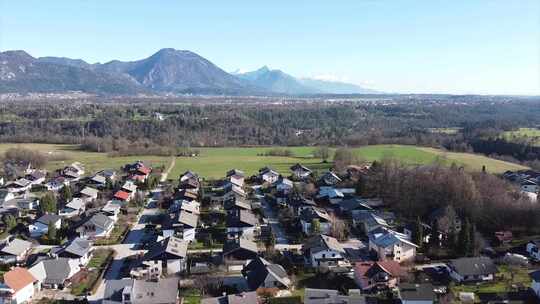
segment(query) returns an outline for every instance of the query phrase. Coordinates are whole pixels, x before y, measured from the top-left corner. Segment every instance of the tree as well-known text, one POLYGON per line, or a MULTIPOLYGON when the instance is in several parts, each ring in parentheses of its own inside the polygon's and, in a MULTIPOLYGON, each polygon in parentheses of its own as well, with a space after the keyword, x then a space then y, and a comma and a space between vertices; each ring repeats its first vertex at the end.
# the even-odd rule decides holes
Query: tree
POLYGON ((415 227, 413 235, 413 242, 419 246, 421 248, 423 245, 424 235, 423 227, 419 216, 418 216, 415 223, 415 227))
POLYGON ((353 150, 345 148, 339 148, 334 154, 334 169, 339 172, 341 172, 345 170, 349 165, 360 165, 364 163, 364 162, 353 150))
POLYGON ((314 156, 315 158, 319 158, 323 160, 323 162, 327 162, 328 159, 330 155, 330 150, 329 148, 325 146, 320 146, 322 147, 318 147, 314 152, 314 156))
POLYGON ((336 216, 332 216, 331 221, 332 225, 331 223, 330 235, 339 240, 345 240, 347 236, 348 232, 348 228, 343 220, 335 217, 336 216))
POLYGON ((2 217, 2 221, 5 227, 6 227, 6 231, 11 231, 17 225, 17 221, 15 217, 14 216, 10 214, 7 214, 2 217))
POLYGON ((56 243, 57 239, 57 229, 53 222, 51 220, 48 224, 47 239, 51 244, 56 243))
POLYGON ((55 195, 51 192, 47 192, 41 199, 39 207, 39 210, 41 214, 54 213, 56 213, 57 209, 57 201, 55 195))
POLYGON ((458 243, 459 248, 458 249, 459 253, 466 256, 471 254, 473 246, 472 247, 471 232, 471 226, 468 218, 466 218, 459 234, 459 245, 458 243))
POLYGON ((439 226, 437 220, 435 220, 431 228, 431 234, 429 240, 429 244, 431 248, 438 248, 440 243, 439 234, 439 226))
POLYGON ((70 186, 65 186, 60 189, 59 193, 61 200, 65 202, 69 202, 72 198, 73 197, 72 193, 71 188, 70 186))
POLYGON ((314 234, 319 234, 321 232, 320 221, 317 219, 313 219, 311 223, 310 230, 311 234, 316 235, 314 234))

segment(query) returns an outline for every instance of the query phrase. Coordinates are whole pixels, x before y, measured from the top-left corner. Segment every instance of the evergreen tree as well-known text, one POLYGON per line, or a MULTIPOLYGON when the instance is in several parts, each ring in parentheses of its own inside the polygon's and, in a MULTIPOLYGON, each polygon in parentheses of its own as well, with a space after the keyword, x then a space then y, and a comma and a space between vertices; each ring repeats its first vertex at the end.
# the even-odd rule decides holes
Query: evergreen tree
POLYGON ((311 234, 316 235, 314 234, 319 234, 321 231, 320 223, 318 219, 313 219, 311 223, 311 228, 310 226, 311 234))
POLYGON ((432 227, 431 234, 429 240, 429 244, 431 248, 438 248, 440 244, 438 224, 437 220, 435 220, 432 227))
POLYGON ((469 255, 471 251, 471 227, 468 218, 466 218, 462 226, 461 230, 459 234, 459 253, 463 255, 469 255))
POLYGON ((48 224, 47 238, 48 240, 51 244, 56 243, 57 239, 57 229, 52 221, 48 224))
POLYGON ((61 188, 59 192, 60 196, 60 197, 64 202, 68 202, 72 199, 73 195, 72 194, 71 187, 67 186, 65 186, 61 188))
POLYGON ((6 231, 9 231, 13 229, 17 225, 17 221, 15 217, 14 216, 10 214, 7 214, 2 217, 2 221, 5 227, 6 227, 6 231))
POLYGON ((413 242, 419 246, 420 246, 420 249, 423 245, 424 235, 423 227, 421 223, 420 217, 418 216, 415 223, 415 229, 413 235, 413 242))
POLYGON ((41 214, 52 213, 56 213, 57 211, 57 203, 56 198, 52 192, 47 192, 41 199, 39 207, 39 210, 41 214))

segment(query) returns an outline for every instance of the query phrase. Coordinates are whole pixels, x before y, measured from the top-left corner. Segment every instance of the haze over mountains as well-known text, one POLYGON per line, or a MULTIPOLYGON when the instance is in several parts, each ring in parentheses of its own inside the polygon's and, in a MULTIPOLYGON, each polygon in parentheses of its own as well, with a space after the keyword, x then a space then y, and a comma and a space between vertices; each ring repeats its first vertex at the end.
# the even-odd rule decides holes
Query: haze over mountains
POLYGON ((173 93, 251 95, 278 94, 291 95, 324 94, 370 94, 378 92, 360 87, 353 84, 312 79, 298 79, 279 70, 272 70, 267 67, 248 73, 228 73, 201 56, 189 51, 166 48, 159 51, 147 58, 129 62, 114 60, 103 64, 97 63, 91 64, 79 59, 60 57, 45 57, 35 58, 23 51, 10 51, 0 52, 0 93, 40 93, 53 92, 58 93, 74 91, 103 95, 133 95, 143 93, 150 94, 173 93))

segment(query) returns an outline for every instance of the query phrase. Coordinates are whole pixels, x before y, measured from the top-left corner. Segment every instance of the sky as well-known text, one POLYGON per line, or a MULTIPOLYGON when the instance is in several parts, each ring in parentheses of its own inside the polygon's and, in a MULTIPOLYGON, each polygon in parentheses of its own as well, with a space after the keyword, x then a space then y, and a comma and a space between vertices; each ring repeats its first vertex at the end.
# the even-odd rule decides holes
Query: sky
POLYGON ((92 63, 114 60, 138 60, 166 47, 193 51, 208 59, 226 71, 253 70, 266 65, 273 69, 280 69, 294 76, 342 80, 387 92, 410 93, 505 94, 540 95, 540 0, 495 1, 469 0, 357 0, 325 1, 321 0, 271 1, 160 1, 116 0, 112 1, 44 0, 0 0, 0 51, 22 49, 34 56, 61 56, 83 59, 92 63))

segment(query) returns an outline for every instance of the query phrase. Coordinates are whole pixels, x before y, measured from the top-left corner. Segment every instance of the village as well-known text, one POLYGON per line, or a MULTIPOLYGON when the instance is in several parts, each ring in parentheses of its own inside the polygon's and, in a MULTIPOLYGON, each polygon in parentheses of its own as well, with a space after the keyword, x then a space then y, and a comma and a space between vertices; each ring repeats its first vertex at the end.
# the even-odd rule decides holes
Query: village
MULTIPOLYGON (((78 303, 227 303, 231 304, 280 303, 332 304, 345 303, 532 303, 540 301, 540 238, 516 238, 510 230, 482 236, 487 241, 477 250, 473 249, 475 232, 467 220, 450 205, 417 216, 415 221, 405 220, 380 198, 358 196, 358 180, 372 170, 371 165, 359 166, 350 165, 342 172, 315 172, 299 163, 291 167, 287 177, 266 166, 253 176, 232 168, 217 180, 206 180, 195 172, 187 171, 178 177, 167 176, 166 170, 138 161, 115 169, 87 172, 83 163, 75 162, 54 172, 34 169, 31 163, 12 164, 14 180, 3 180, 0 195, 2 225, 0 261, 3 279, 0 288, 0 303, 52 303, 56 300, 78 303), (457 244, 459 256, 440 255, 440 259, 428 258, 427 252, 447 252, 450 243, 457 244)), ((504 173, 503 178, 518 184, 524 193, 536 201, 540 174, 530 170, 504 173)))

